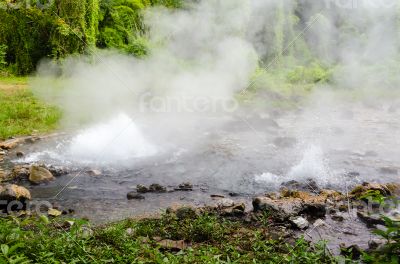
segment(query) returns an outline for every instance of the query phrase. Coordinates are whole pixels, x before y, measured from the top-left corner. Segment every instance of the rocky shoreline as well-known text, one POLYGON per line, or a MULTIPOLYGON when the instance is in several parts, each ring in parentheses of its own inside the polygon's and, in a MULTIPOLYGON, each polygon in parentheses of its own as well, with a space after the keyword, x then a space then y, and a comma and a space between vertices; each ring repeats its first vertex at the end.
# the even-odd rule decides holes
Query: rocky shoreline
MULTIPOLYGON (((250 200, 243 198, 236 199, 235 193, 230 193, 228 197, 220 193, 209 194, 213 202, 209 205, 198 207, 181 203, 166 209, 167 213, 175 214, 179 219, 206 213, 212 213, 224 217, 236 219, 248 224, 257 224, 262 220, 270 226, 283 231, 279 233, 290 238, 300 235, 306 236, 311 241, 317 241, 325 238, 319 232, 324 232, 336 241, 335 254, 340 250, 352 248, 375 249, 385 242, 371 235, 371 230, 384 224, 380 216, 383 214, 395 221, 400 221, 400 211, 387 208, 382 208, 379 203, 369 200, 368 195, 373 194, 378 194, 384 197, 400 197, 400 183, 381 184, 375 183, 364 183, 353 188, 350 192, 345 194, 335 190, 319 189, 316 183, 312 181, 301 183, 294 180, 283 184, 280 191, 258 195, 250 200), (352 238, 357 236, 370 238, 361 245, 355 244, 343 244, 342 242, 353 242, 352 238), (347 226, 349 230, 342 230, 342 226, 347 226), (318 236, 314 234, 317 229, 318 236), (321 226, 326 228, 320 230, 321 226), (356 231, 351 231, 352 227, 356 231)), ((32 185, 43 185, 63 175, 71 173, 68 168, 38 164, 26 164, 24 165, 14 165, 10 170, 2 170, 0 166, 0 207, 5 215, 12 214, 21 216, 35 214, 25 205, 33 200, 30 191, 19 184, 28 183, 32 185)), ((148 195, 176 192, 190 192, 199 187, 189 182, 184 182, 176 186, 166 186, 156 183, 148 185, 138 184, 135 191, 131 191, 126 194, 126 200, 146 200, 148 195)), ((23 137, 25 138, 13 139, 0 143, 0 165, 7 154, 12 153, 18 157, 23 156, 22 152, 10 152, 20 144, 32 143, 40 139, 36 137, 23 137)), ((55 218, 64 215, 73 216, 73 209, 62 208, 56 203, 50 203, 39 211, 55 218)), ((103 172, 97 169, 89 168, 83 172, 94 177, 101 176, 103 172)))

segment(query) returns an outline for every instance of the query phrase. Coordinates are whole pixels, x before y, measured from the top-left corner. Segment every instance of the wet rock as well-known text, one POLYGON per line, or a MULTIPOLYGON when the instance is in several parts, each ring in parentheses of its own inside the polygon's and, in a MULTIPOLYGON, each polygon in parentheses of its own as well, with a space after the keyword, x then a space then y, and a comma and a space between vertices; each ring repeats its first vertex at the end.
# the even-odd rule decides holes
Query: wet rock
POLYGON ((289 220, 292 224, 293 223, 297 228, 301 229, 305 229, 309 226, 309 222, 304 218, 300 216, 297 217, 290 217, 289 220))
POLYGON ((232 206, 219 208, 219 213, 224 216, 243 216, 245 213, 245 205, 244 203, 241 203, 237 204, 233 204, 232 206))
POLYGON ((384 196, 390 196, 400 190, 400 185, 395 183, 386 184, 370 183, 364 183, 361 185, 359 185, 354 188, 350 193, 353 198, 359 198, 365 195, 370 191, 379 191, 380 194, 384 196))
POLYGON ((229 196, 234 197, 240 196, 238 195, 240 194, 233 192, 229 192, 229 194, 228 192, 229 196))
POLYGON ((224 195, 216 194, 211 194, 210 197, 213 198, 225 198, 225 196, 224 195))
POLYGON ((397 168, 389 167, 381 167, 379 170, 380 173, 394 175, 398 175, 398 170, 397 168))
POLYGON ((146 198, 142 195, 136 192, 132 192, 134 191, 127 193, 127 199, 130 200, 142 200, 146 198))
POLYGON ((13 138, 15 139, 11 139, 1 142, 0 143, 0 149, 9 150, 14 148, 25 141, 25 138, 13 138))
POLYGON ((11 174, 13 179, 23 179, 28 178, 30 173, 28 165, 15 165, 12 170, 11 174))
MULTIPOLYGON (((0 199, 1 201, 5 201, 8 203, 13 201, 17 201, 24 202, 27 200, 31 200, 31 195, 29 191, 24 187, 13 184, 7 184, 5 185, 0 185, 0 199)), ((2 206, 6 207, 6 204, 1 204, 0 206, 2 206)))
POLYGON ((386 243, 386 241, 382 239, 372 239, 368 241, 368 248, 371 250, 376 250, 380 247, 386 243))
POLYGON ((341 193, 337 191, 333 190, 326 189, 322 189, 319 194, 319 195, 323 197, 327 200, 329 199, 333 201, 340 201, 346 198, 345 197, 342 193, 341 193))
POLYGON ((340 222, 344 221, 344 217, 342 215, 336 214, 332 214, 334 215, 331 215, 332 220, 339 222, 340 222))
POLYGON ((190 182, 186 182, 181 184, 177 187, 179 188, 175 188, 176 191, 191 191, 193 190, 193 186, 190 182))
POLYGON ((95 169, 91 169, 91 170, 86 171, 87 174, 91 176, 98 176, 102 175, 102 172, 99 170, 95 169))
POLYGON ((57 177, 68 174, 69 172, 67 168, 62 166, 56 166, 50 165, 52 166, 48 166, 47 168, 53 175, 53 176, 57 177))
POLYGON ((357 215, 360 219, 362 221, 366 224, 367 224, 367 226, 371 227, 375 225, 384 225, 385 222, 383 221, 379 215, 371 215, 366 212, 359 211, 358 210, 357 215))
POLYGON ((17 151, 19 152, 16 152, 16 156, 19 158, 23 157, 24 156, 26 155, 21 151, 17 151))
POLYGON ((219 206, 217 207, 224 208, 235 206, 233 205, 235 204, 234 201, 228 198, 223 198, 219 200, 217 204, 219 206))
POLYGON ((167 213, 171 214, 175 214, 177 218, 183 220, 181 219, 194 218, 198 215, 196 209, 191 206, 183 205, 174 205, 176 206, 172 206, 167 209, 167 213))
POLYGON ((353 245, 346 247, 343 243, 342 245, 341 243, 340 248, 341 255, 351 258, 354 260, 356 260, 360 258, 362 254, 362 252, 361 248, 357 245, 353 245))
POLYGON ((149 192, 149 189, 145 186, 140 184, 139 183, 136 187, 138 193, 145 193, 149 192))
POLYGON ((167 191, 166 189, 167 188, 159 184, 151 184, 149 187, 149 192, 152 192, 163 193, 167 191))
POLYGON ((39 184, 44 182, 48 182, 49 181, 54 180, 54 177, 50 171, 43 167, 36 165, 31 165, 30 169, 29 180, 31 182, 35 184, 39 184))
POLYGON ((1 169, 0 170, 0 182, 2 182, 10 180, 14 177, 11 176, 13 175, 1 169))
POLYGON ((341 212, 345 212, 349 211, 349 205, 347 204, 340 204, 338 207, 339 211, 341 212))
POLYGON ((297 216, 301 212, 303 208, 301 199, 297 198, 289 199, 274 200, 270 198, 266 197, 256 197, 253 201, 253 208, 255 212, 260 211, 265 211, 270 213, 271 217, 279 221, 283 221, 288 219, 293 216, 297 216))
POLYGON ((319 188, 316 182, 312 179, 309 179, 304 182, 300 182, 293 180, 286 182, 285 182, 280 185, 291 190, 297 190, 313 192, 318 192, 319 190, 319 188))
POLYGON ((310 202, 312 203, 306 203, 303 205, 303 209, 300 213, 305 214, 312 218, 316 218, 323 217, 326 215, 326 205, 323 203, 316 203, 310 202))
POLYGON ((288 137, 279 137, 275 139, 274 138, 273 144, 274 142, 274 145, 280 148, 290 148, 294 147, 297 143, 297 142, 296 138, 288 137))
POLYGON ((327 226, 326 222, 325 221, 321 219, 317 219, 313 224, 313 227, 327 226))
POLYGON ((52 208, 51 207, 48 211, 48 215, 50 216, 57 217, 63 214, 62 213, 62 212, 56 209, 52 208))

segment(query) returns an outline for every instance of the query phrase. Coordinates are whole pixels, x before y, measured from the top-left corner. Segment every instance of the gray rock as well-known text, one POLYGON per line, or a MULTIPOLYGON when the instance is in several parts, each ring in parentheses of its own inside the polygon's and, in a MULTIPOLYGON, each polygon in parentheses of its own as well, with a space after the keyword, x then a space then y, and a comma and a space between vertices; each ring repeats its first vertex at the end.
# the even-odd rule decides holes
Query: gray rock
POLYGON ((149 189, 145 186, 140 184, 139 183, 136 187, 138 193, 144 193, 149 192, 149 189))
POLYGON ((369 227, 376 225, 382 225, 385 223, 381 218, 379 215, 369 215, 368 213, 359 211, 358 210, 357 215, 360 219, 362 221, 368 225, 366 226, 371 226, 369 227))
POLYGON ((300 199, 280 200, 274 200, 270 198, 266 197, 256 197, 253 201, 253 207, 254 211, 266 211, 270 213, 272 218, 277 220, 282 221, 286 220, 293 216, 297 216, 301 212, 303 208, 302 203, 300 199))
POLYGON ((45 182, 51 181, 54 180, 54 177, 50 171, 43 167, 36 165, 32 165, 30 168, 29 181, 35 184, 39 184, 45 182))
POLYGON ((290 222, 294 224, 297 228, 301 229, 305 229, 309 226, 309 222, 304 218, 300 216, 296 217, 291 217, 289 218, 290 222))
POLYGON ((134 191, 127 193, 127 199, 130 200, 142 200, 146 198, 142 195, 136 192, 132 192, 134 191))
POLYGON ((162 193, 166 192, 166 187, 163 186, 159 184, 151 184, 149 187, 149 191, 151 192, 155 192, 162 193))

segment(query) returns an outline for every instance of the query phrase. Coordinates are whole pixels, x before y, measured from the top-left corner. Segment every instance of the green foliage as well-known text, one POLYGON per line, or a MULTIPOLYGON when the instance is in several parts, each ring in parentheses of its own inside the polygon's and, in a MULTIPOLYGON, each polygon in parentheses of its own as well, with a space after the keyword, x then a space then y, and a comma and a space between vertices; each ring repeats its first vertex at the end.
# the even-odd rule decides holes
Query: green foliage
POLYGON ((322 67, 319 63, 315 62, 313 62, 310 66, 306 67, 307 66, 298 66, 287 74, 287 78, 290 83, 314 83, 325 82, 329 81, 331 73, 327 67, 322 67))
MULTIPOLYGON (((386 240, 386 244, 382 247, 376 249, 371 252, 363 252, 363 261, 367 263, 399 263, 400 259, 400 220, 396 220, 384 215, 381 215, 381 218, 384 222, 385 229, 377 229, 373 232, 386 240)), ((378 191, 371 190, 361 197, 361 199, 367 199, 378 203, 382 206, 388 209, 394 209, 398 207, 399 203, 398 198, 394 197, 385 197, 378 191)))
POLYGON ((14 218, 8 219, 0 218, 0 237, 1 261, 17 260, 24 264, 28 261, 34 263, 109 263, 334 263, 334 258, 328 254, 324 243, 313 246, 303 239, 299 239, 294 245, 287 244, 282 240, 271 240, 265 237, 266 230, 255 227, 247 226, 240 222, 223 219, 213 215, 203 215, 182 219, 178 219, 172 215, 165 215, 160 219, 127 220, 95 228, 91 228, 88 222, 72 219, 74 223, 71 228, 65 228, 62 219, 51 219, 44 221, 37 217, 27 218, 23 220, 14 218), (159 244, 160 239, 185 240, 189 247, 177 251, 164 248, 159 244))
POLYGON ((6 59, 7 50, 7 46, 5 45, 0 45, 0 70, 4 68, 7 64, 6 59))

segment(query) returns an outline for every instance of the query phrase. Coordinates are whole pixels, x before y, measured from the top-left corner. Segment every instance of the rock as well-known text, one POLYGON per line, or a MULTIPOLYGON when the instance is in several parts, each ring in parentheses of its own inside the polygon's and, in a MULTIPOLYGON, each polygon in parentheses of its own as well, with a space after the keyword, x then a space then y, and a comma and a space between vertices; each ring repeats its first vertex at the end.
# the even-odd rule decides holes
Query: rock
POLYGON ((305 229, 309 226, 309 222, 304 218, 300 216, 297 217, 290 217, 289 220, 292 224, 293 223, 297 228, 301 229, 305 229))
POLYGON ((368 241, 368 246, 370 250, 375 250, 379 248, 380 246, 384 245, 386 241, 382 239, 372 239, 368 241))
POLYGON ((28 178, 30 173, 28 165, 15 165, 12 170, 11 174, 13 179, 19 179, 28 178))
POLYGON ((92 229, 87 226, 82 226, 79 231, 78 235, 79 237, 84 239, 88 239, 93 236, 94 232, 92 229))
MULTIPOLYGON (((31 195, 29 191, 24 187, 13 184, 7 184, 5 185, 0 185, 0 200, 3 201, 7 201, 7 205, 9 202, 16 201, 24 202, 27 200, 31 200, 31 195)), ((5 207, 6 207, 6 204, 1 204, 0 206, 5 207)), ((19 208, 22 209, 24 208, 19 208)))
POLYGON ((241 204, 235 204, 229 207, 218 208, 221 215, 228 216, 241 216, 245 214, 245 204, 243 203, 239 203, 241 204))
POLYGON ((330 199, 332 201, 340 201, 346 198, 345 197, 342 193, 341 193, 337 191, 333 190, 326 189, 322 189, 319 194, 319 195, 323 197, 327 200, 330 199))
POLYGON ((354 260, 359 259, 362 254, 362 252, 361 248, 357 245, 352 245, 347 247, 343 244, 341 244, 340 247, 340 251, 343 256, 350 257, 354 260))
POLYGON ((325 226, 327 225, 326 222, 321 219, 317 219, 313 224, 313 227, 325 226))
POLYGON ((0 170, 0 182, 2 182, 10 180, 13 178, 12 175, 13 174, 8 173, 5 171, 1 169, 0 170))
POLYGON ((144 193, 149 192, 149 189, 145 186, 140 184, 139 183, 136 187, 138 193, 144 193))
POLYGON ((179 205, 177 206, 172 206, 167 209, 167 213, 171 214, 175 214, 177 218, 183 220, 181 219, 194 218, 198 215, 197 214, 196 209, 191 206, 183 205, 179 205))
POLYGON ((375 225, 383 225, 385 224, 384 219, 383 221, 379 215, 369 215, 368 213, 359 211, 358 210, 357 215, 360 219, 362 221, 367 224, 367 226, 371 227, 375 225))
POLYGON ((213 198, 225 198, 225 196, 224 195, 216 194, 211 194, 210 197, 213 198))
POLYGON ((344 217, 342 215, 336 214, 332 214, 334 215, 331 215, 332 220, 339 222, 340 222, 344 221, 344 217))
POLYGON ((275 139, 274 140, 273 142, 275 146, 282 148, 289 148, 294 147, 297 143, 297 142, 296 138, 288 137, 279 137, 275 139))
POLYGON ((16 151, 16 156, 19 158, 23 157, 25 155, 22 151, 18 151, 17 153, 16 151))
POLYGON ((187 248, 187 242, 186 244, 184 240, 178 240, 178 241, 167 239, 163 239, 165 240, 158 241, 157 244, 159 247, 164 249, 171 250, 175 250, 177 251, 182 250, 187 248))
POLYGON ((142 195, 136 192, 132 192, 134 191, 127 193, 127 199, 130 200, 136 199, 137 200, 142 200, 146 198, 142 195))
POLYGON ((186 182, 181 184, 177 187, 179 188, 174 189, 177 191, 191 191, 193 190, 193 186, 190 182, 186 182))
POLYGON ((350 195, 354 198, 358 198, 358 199, 365 195, 370 191, 379 191, 380 194, 384 196, 390 196, 397 191, 400 190, 400 185, 395 183, 389 184, 388 185, 375 183, 364 183, 361 185, 359 185, 354 188, 350 193, 350 195))
POLYGON ((68 174, 68 169, 62 166, 55 166, 51 165, 46 168, 53 174, 53 176, 57 177, 68 174))
POLYGON ((266 197, 256 197, 253 201, 253 207, 254 211, 266 211, 270 213, 271 217, 279 221, 283 221, 288 219, 293 216, 297 216, 301 212, 303 208, 301 199, 297 198, 289 199, 274 200, 270 198, 266 197))
POLYGON ((240 196, 238 195, 240 194, 233 192, 229 192, 229 194, 228 192, 229 196, 234 197, 240 196))
POLYGON ((166 187, 163 186, 159 184, 151 184, 149 187, 149 191, 152 192, 162 193, 166 192, 166 187))
POLYGON ((62 212, 56 209, 52 208, 51 207, 48 211, 48 215, 50 216, 57 217, 61 215, 62 213, 62 212))
POLYGON ((218 207, 221 208, 225 208, 234 206, 234 201, 228 198, 223 198, 219 200, 217 204, 218 207))
POLYGON ((326 204, 324 203, 320 203, 308 202, 310 203, 305 203, 301 212, 302 214, 306 214, 310 217, 315 219, 316 218, 324 217, 326 214, 326 204))
POLYGON ((32 165, 30 168, 29 181, 30 181, 35 184, 39 184, 44 182, 48 182, 49 181, 54 180, 54 177, 50 171, 43 167, 36 165, 32 165))
POLYGON ((86 171, 87 174, 91 176, 99 176, 103 173, 99 170, 93 169, 86 171))
POLYGON ((14 148, 25 141, 25 138, 15 138, 13 139, 8 140, 1 142, 0 143, 0 149, 9 150, 14 148))
POLYGON ((319 188, 316 182, 312 179, 309 179, 304 182, 300 182, 293 180, 286 182, 282 183, 281 186, 291 190, 296 190, 305 191, 314 192, 314 193, 319 191, 319 188))

